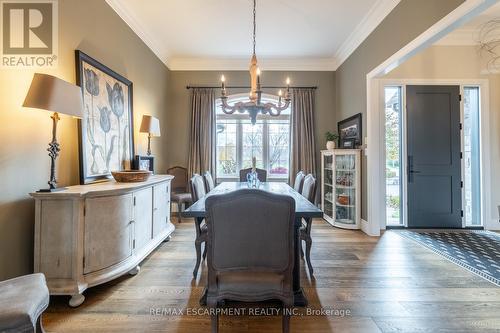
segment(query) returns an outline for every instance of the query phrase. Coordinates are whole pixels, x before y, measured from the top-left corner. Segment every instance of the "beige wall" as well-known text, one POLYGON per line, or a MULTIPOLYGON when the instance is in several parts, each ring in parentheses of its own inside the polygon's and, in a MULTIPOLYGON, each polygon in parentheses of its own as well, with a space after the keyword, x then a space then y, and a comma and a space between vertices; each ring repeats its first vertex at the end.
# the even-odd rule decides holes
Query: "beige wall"
MULTIPOLYGON (((168 153, 170 166, 179 165, 187 166, 188 158, 189 144, 190 108, 189 92, 186 88, 187 85, 216 86, 220 84, 219 80, 222 72, 212 71, 171 71, 171 98, 172 103, 168 118, 167 138, 169 143, 166 147, 168 153)), ((262 82, 264 86, 283 86, 287 76, 291 77, 292 85, 299 86, 317 86, 315 112, 316 148, 318 152, 317 161, 319 162, 319 151, 325 147, 326 142, 324 135, 326 131, 336 130, 335 107, 335 72, 292 72, 270 71, 262 73, 262 82)), ((249 71, 224 71, 229 86, 247 86, 249 82, 249 71)), ((242 93, 248 90, 233 90, 228 93, 242 93)), ((277 89, 273 90, 264 90, 264 92, 277 94, 277 89)))
MULTIPOLYGON (((366 74, 384 61, 462 3, 465 0, 402 0, 395 8, 339 68, 336 73, 337 100, 336 117, 339 120, 358 113, 363 113, 363 133, 366 133, 366 74)), ((366 159, 363 161, 363 191, 362 218, 367 218, 366 177, 366 159)))
MULTIPOLYGON (((32 78, 34 71, 23 69, 0 69, 0 166, 0 280, 32 272, 34 205, 27 193, 47 186, 49 171, 49 160, 46 149, 51 136, 51 121, 49 112, 21 108, 22 103, 32 78)), ((167 94, 169 71, 133 32, 103 0, 59 0, 59 64, 56 69, 39 71, 55 75, 70 82, 75 82, 74 49, 80 49, 132 81, 134 85, 134 113, 136 152, 145 153, 146 137, 137 131, 143 112, 160 117, 162 128, 166 129, 167 94)), ((58 162, 58 172, 57 177, 60 185, 76 184, 79 180, 78 168, 77 121, 62 115, 58 135, 62 150, 58 162)), ((158 170, 165 171, 167 163, 165 150, 166 136, 153 140, 153 150, 158 156, 158 170)))
POLYGON ((500 74, 493 74, 486 71, 487 56, 481 55, 476 46, 433 46, 416 55, 384 77, 384 79, 396 79, 449 80, 486 79, 489 83, 489 126, 490 136, 488 142, 483 142, 483 148, 489 147, 490 161, 490 180, 489 189, 491 193, 491 211, 486 213, 487 227, 499 229, 497 207, 500 203, 500 176, 494 166, 500 165, 500 74))

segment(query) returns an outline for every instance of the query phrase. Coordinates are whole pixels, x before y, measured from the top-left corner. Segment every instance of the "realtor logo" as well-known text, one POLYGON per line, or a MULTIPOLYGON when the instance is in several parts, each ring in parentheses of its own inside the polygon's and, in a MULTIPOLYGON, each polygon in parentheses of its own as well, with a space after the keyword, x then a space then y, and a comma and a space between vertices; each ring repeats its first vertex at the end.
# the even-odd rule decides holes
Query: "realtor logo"
POLYGON ((57 64, 58 35, 57 14, 57 0, 33 0, 29 1, 21 0, 2 0, 0 3, 0 16, 2 21, 1 28, 2 47, 1 58, 1 67, 22 67, 26 68, 49 67, 55 67, 57 64))

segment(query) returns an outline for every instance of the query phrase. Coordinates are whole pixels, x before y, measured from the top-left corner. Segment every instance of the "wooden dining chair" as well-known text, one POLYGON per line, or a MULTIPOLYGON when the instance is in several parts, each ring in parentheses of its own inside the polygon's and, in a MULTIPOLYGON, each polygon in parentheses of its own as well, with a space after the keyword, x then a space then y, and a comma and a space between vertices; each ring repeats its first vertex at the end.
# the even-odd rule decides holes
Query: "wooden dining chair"
POLYGON ((188 172, 186 168, 179 166, 175 166, 167 169, 167 174, 175 176, 171 183, 171 202, 176 203, 178 211, 178 222, 180 223, 182 220, 182 214, 183 206, 191 203, 192 201, 191 193, 189 193, 188 184, 188 172))
MULTIPOLYGON (((305 218, 299 232, 301 252, 302 257, 304 256, 304 252, 302 249, 302 241, 304 241, 306 246, 305 256, 308 267, 309 272, 312 277, 313 273, 313 268, 310 259, 310 254, 312 243, 311 233, 312 225, 312 218, 305 218)), ((312 174, 308 174, 304 179, 301 194, 309 201, 314 204, 316 193, 316 180, 312 174)))
MULTIPOLYGON (((195 229, 196 233, 195 244, 196 254, 197 258, 195 267, 193 273, 193 277, 196 278, 201 261, 202 254, 201 253, 201 247, 202 243, 205 243, 205 248, 203 254, 203 258, 205 258, 207 249, 206 243, 207 235, 207 228, 206 223, 200 222, 195 218, 195 229)), ((197 201, 201 198, 206 195, 205 185, 203 177, 195 173, 189 182, 191 190, 192 198, 193 203, 197 201)))
POLYGON ((205 183, 206 192, 208 192, 212 191, 215 187, 215 183, 213 179, 212 174, 208 171, 206 171, 203 175, 205 183))
MULTIPOLYGON (((266 182, 267 180, 267 170, 256 168, 257 176, 259 181, 262 182, 266 182)), ((239 173, 240 182, 247 182, 247 174, 251 172, 252 170, 252 168, 248 168, 246 169, 241 169, 239 173)))
POLYGON ((303 182, 306 175, 305 174, 303 171, 299 171, 296 176, 295 179, 293 187, 295 191, 296 191, 299 193, 303 192, 302 191, 303 182))
MULTIPOLYGON (((282 332, 289 332, 290 313, 294 303, 293 282, 295 201, 292 197, 253 189, 242 189, 231 193, 209 196, 206 200, 206 221, 208 228, 207 244, 208 248, 207 261, 208 275, 207 294, 207 307, 216 308, 224 301, 257 302, 272 300, 281 300, 284 308, 282 323, 282 332)), ((212 333, 218 332, 218 316, 215 310, 212 319, 212 333)))

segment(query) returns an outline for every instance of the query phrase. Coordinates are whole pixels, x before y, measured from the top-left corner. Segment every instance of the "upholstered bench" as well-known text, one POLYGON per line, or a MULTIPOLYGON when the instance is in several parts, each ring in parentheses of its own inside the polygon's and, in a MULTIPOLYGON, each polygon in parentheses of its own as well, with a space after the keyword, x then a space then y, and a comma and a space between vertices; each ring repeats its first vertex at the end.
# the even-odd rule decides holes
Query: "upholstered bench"
POLYGON ((47 307, 49 303, 49 294, 44 275, 39 273, 16 278, 0 282, 0 332, 43 332, 43 328, 41 322, 41 315, 47 307))

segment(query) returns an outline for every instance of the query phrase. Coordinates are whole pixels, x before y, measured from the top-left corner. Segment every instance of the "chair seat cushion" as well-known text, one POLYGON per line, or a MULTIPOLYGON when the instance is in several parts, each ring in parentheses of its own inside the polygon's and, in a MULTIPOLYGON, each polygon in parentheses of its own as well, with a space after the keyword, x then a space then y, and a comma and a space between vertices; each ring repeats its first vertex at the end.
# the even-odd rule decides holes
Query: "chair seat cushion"
POLYGON ((186 202, 191 202, 192 200, 191 194, 189 193, 172 193, 171 195, 171 199, 172 201, 185 203, 186 202))
POLYGON ((39 273, 16 278, 0 282, 0 332, 32 332, 36 324, 38 318, 47 307, 49 303, 49 294, 44 275, 39 273))
POLYGON ((233 293, 243 295, 252 295, 273 292, 282 292, 283 284, 283 275, 271 272, 259 272, 237 271, 232 271, 230 272, 220 272, 217 278, 219 292, 224 293, 233 293))

